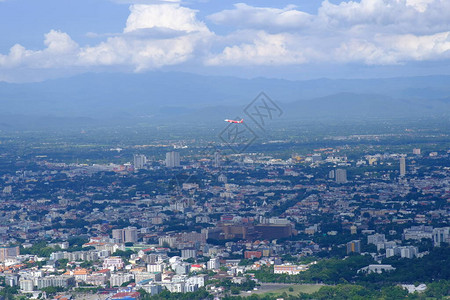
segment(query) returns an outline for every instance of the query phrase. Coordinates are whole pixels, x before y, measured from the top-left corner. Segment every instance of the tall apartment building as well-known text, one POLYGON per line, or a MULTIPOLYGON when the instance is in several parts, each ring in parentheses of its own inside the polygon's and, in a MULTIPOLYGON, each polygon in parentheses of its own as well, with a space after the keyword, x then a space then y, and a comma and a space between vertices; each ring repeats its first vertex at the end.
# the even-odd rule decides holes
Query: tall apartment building
POLYGON ((213 163, 214 167, 218 168, 219 166, 220 168, 221 162, 221 156, 219 151, 216 151, 214 154, 214 161, 213 163))
POLYGON ((166 167, 172 168, 173 167, 179 167, 180 165, 180 154, 177 152, 173 152, 175 151, 166 153, 166 159, 165 161, 166 167))
POLYGON ((18 245, 13 247, 0 247, 0 262, 4 262, 7 258, 13 258, 17 257, 20 253, 18 245))
POLYGON ((220 259, 216 257, 215 258, 211 258, 207 263, 207 269, 210 270, 215 270, 220 268, 220 259))
POLYGON ((405 157, 401 157, 400 160, 400 176, 405 176, 406 174, 406 161, 405 157))
POLYGON ((116 240, 116 241, 121 243, 122 241, 123 243, 123 229, 113 229, 112 232, 112 238, 116 240))
POLYGON ((442 228, 435 228, 432 233, 433 243, 435 247, 440 247, 441 245, 441 243, 450 243, 450 227, 446 227, 442 228))
POLYGON ((335 173, 335 177, 336 183, 340 184, 345 183, 347 183, 347 171, 344 169, 336 169, 335 173))
POLYGON ((145 164, 147 163, 147 159, 145 155, 139 154, 135 154, 134 156, 133 165, 135 170, 138 170, 144 168, 145 164))
POLYGON ((181 254, 183 259, 193 258, 197 258, 197 251, 193 248, 186 248, 181 250, 181 254))
POLYGON ((138 238, 137 233, 137 228, 135 227, 131 227, 131 226, 123 229, 123 241, 126 243, 130 242, 133 243, 137 242, 138 238))
POLYGON ((354 240, 347 243, 347 254, 354 253, 361 253, 361 245, 360 240, 354 240))
POLYGON ((112 238, 122 243, 126 243, 130 242, 133 243, 137 242, 138 238, 137 231, 138 231, 136 227, 130 227, 132 226, 121 229, 114 229, 112 232, 112 238))
POLYGON ((30 292, 32 292, 34 289, 34 282, 32 279, 28 279, 24 278, 21 277, 19 281, 19 286, 21 291, 25 293, 30 292))

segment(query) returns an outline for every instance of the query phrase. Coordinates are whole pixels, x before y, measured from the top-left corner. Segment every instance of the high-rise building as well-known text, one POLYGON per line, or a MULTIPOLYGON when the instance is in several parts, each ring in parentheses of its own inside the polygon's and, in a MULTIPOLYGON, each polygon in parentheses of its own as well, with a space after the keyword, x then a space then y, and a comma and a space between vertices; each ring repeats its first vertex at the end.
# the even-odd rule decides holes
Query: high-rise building
POLYGON ((133 243, 137 242, 138 237, 137 234, 137 228, 135 227, 127 227, 123 229, 123 241, 126 243, 130 242, 133 243))
POLYGON ((213 163, 214 167, 218 168, 219 166, 220 168, 221 162, 221 156, 219 151, 216 151, 214 154, 214 159, 213 163))
POLYGON ((178 152, 173 152, 175 151, 166 153, 166 159, 165 161, 166 167, 172 168, 173 167, 179 167, 180 165, 180 156, 178 152))
POLYGON ((13 258, 17 257, 20 253, 19 248, 18 246, 15 246, 11 247, 0 247, 0 262, 4 262, 7 258, 13 258))
POLYGON ((405 157, 401 157, 400 160, 400 176, 405 176, 406 174, 406 161, 405 157))
POLYGON ((343 183, 347 183, 347 173, 345 169, 336 169, 335 176, 336 183, 342 184, 343 183))
POLYGON ((20 288, 22 292, 32 292, 34 289, 34 281, 32 279, 28 279, 21 277, 19 283, 20 288))
POLYGON ((133 166, 134 164, 134 169, 137 170, 144 168, 145 164, 147 163, 147 159, 145 155, 139 154, 135 154, 134 157, 134 161, 133 166))
POLYGON ((335 171, 334 170, 330 170, 328 174, 328 178, 330 179, 334 179, 335 177, 335 171))
POLYGON ((186 248, 181 250, 181 254, 183 259, 193 258, 197 258, 197 251, 193 248, 186 248))
POLYGON ((215 258, 211 258, 207 263, 207 269, 210 270, 215 270, 220 268, 220 259, 216 257, 215 258))
POLYGON ((123 229, 113 229, 112 232, 112 238, 118 241, 119 242, 123 242, 123 229))
POLYGON ((402 258, 406 258, 411 259, 417 256, 418 251, 418 247, 410 246, 402 246, 404 247, 400 247, 400 255, 402 258))
POLYGON ((442 228, 437 228, 433 229, 433 240, 434 246, 438 247, 441 246, 441 243, 450 243, 450 227, 446 227, 442 228))
POLYGON ((127 228, 119 229, 114 229, 112 232, 112 237, 118 241, 122 243, 127 243, 129 242, 134 243, 138 241, 137 228, 135 227, 125 227, 127 228))
POLYGON ((413 150, 413 154, 416 155, 420 155, 421 153, 421 149, 419 148, 414 148, 413 150))
POLYGON ((347 254, 354 253, 361 253, 361 245, 360 240, 354 240, 347 243, 347 254))

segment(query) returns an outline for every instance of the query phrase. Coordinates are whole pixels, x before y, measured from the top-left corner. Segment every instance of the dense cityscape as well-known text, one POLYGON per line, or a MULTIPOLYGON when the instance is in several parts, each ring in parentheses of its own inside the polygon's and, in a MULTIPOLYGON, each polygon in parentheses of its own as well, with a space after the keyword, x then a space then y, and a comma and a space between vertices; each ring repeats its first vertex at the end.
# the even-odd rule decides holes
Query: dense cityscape
POLYGON ((445 295, 450 277, 449 155, 448 135, 439 130, 432 132, 409 129, 405 133, 326 136, 310 144, 293 139, 263 140, 251 146, 247 152, 236 153, 224 142, 205 143, 198 139, 174 140, 155 140, 146 144, 87 145, 52 137, 29 143, 32 147, 22 148, 26 136, 13 138, 4 132, 0 143, 1 251, 3 295, 27 298, 70 299, 167 299, 184 296, 189 299, 252 297, 256 299, 294 298, 299 299, 325 299, 329 293, 356 293, 391 299, 445 295), (76 157, 79 146, 92 155, 92 159, 76 157), (299 151, 281 153, 279 149, 296 149, 299 151), (268 152, 253 152, 257 147, 268 152))
POLYGON ((0 0, 0 300, 48 299, 61 300, 450 300, 450 0, 236 0, 0 0))

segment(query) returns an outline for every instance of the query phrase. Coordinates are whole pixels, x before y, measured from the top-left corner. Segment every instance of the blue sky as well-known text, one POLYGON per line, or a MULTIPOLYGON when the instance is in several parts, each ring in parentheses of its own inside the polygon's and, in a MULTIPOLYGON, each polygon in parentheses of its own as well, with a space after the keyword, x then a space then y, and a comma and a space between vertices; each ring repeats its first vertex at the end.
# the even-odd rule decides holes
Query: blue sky
POLYGON ((322 77, 339 78, 381 77, 440 74, 450 74, 450 0, 389 0, 329 1, 315 0, 289 1, 244 1, 240 2, 216 0, 163 1, 151 0, 39 0, 0 0, 0 81, 16 82, 36 81, 88 72, 119 72, 178 71, 215 75, 228 75, 246 77, 269 77, 295 79, 305 79, 322 77))

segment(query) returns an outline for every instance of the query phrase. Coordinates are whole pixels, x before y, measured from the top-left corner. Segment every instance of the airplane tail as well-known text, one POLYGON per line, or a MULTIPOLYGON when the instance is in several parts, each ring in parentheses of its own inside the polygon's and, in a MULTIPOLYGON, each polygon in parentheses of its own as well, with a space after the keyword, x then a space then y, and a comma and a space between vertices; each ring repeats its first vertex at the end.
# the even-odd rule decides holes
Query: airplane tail
POLYGON ((244 118, 243 120, 242 118, 239 122, 239 123, 243 123, 244 118))

